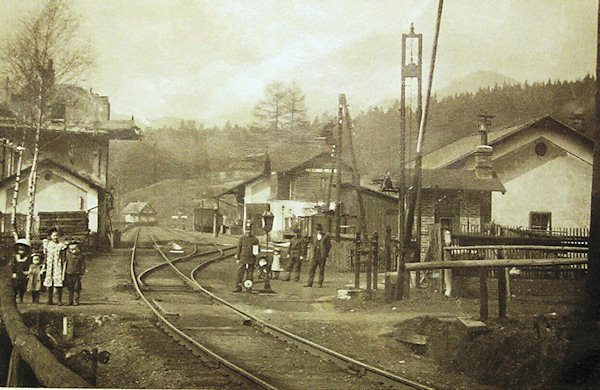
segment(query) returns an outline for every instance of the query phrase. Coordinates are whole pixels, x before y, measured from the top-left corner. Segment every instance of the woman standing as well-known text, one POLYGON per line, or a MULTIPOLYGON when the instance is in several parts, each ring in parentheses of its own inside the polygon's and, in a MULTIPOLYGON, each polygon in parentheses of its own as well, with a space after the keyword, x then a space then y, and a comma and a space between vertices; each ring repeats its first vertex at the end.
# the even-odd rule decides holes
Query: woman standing
POLYGON ((44 241, 44 251, 46 262, 46 273, 44 281, 44 286, 48 288, 48 305, 54 304, 53 297, 54 289, 56 289, 58 298, 58 304, 63 306, 62 297, 62 291, 64 275, 64 262, 66 245, 59 241, 59 233, 58 228, 51 228, 49 232, 50 236, 50 240, 46 239, 44 241))

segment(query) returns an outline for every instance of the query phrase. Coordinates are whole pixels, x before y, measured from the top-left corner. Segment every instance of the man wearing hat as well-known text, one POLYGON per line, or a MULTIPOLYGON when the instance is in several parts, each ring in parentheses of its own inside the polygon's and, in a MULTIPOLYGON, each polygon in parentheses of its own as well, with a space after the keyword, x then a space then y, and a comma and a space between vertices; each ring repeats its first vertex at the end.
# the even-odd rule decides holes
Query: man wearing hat
POLYGON ((247 275, 247 279, 252 280, 256 256, 259 252, 259 241, 252 233, 252 220, 247 220, 245 228, 245 234, 239 239, 236 256, 236 262, 239 266, 237 274, 236 288, 232 292, 237 293, 242 291, 242 284, 244 280, 244 276, 247 275))
POLYGON ((291 278, 295 281, 299 281, 301 268, 301 264, 303 260, 306 253, 306 244, 304 239, 300 234, 300 230, 298 227, 294 227, 293 230, 294 235, 290 242, 288 254, 290 258, 289 263, 286 270, 287 274, 283 280, 288 282, 291 278), (292 278, 292 272, 294 275, 292 278))
POLYGON ((326 262, 331 246, 330 237, 323 232, 323 228, 321 224, 316 224, 316 234, 312 241, 312 257, 307 284, 303 287, 312 287, 316 269, 319 268, 319 273, 318 284, 321 288, 324 280, 324 271, 326 262))

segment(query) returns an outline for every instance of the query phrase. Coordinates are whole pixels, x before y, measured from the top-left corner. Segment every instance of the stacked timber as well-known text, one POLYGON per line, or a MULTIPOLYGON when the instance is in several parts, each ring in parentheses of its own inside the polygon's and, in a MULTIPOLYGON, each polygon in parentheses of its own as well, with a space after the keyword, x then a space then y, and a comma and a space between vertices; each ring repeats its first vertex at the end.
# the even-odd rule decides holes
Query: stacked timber
POLYGON ((87 242, 89 236, 88 219, 87 213, 79 211, 81 212, 38 212, 39 222, 39 231, 42 236, 46 235, 50 228, 56 227, 61 231, 61 235, 69 239, 76 239, 87 242))

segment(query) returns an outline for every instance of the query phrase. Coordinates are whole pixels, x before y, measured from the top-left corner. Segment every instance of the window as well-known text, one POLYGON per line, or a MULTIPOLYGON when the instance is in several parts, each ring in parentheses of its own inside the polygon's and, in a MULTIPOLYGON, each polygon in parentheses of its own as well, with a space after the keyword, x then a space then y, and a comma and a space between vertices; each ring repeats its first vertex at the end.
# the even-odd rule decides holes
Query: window
POLYGON ((535 230, 551 230, 551 212, 530 212, 529 218, 530 224, 530 229, 535 230))
POLYGON ((326 191, 328 186, 328 178, 326 177, 320 177, 320 189, 322 193, 326 191))
POLYGON ((453 218, 440 218, 439 220, 442 230, 445 230, 452 231, 453 223, 453 218))
POLYGON ((545 155, 547 151, 547 146, 544 142, 540 142, 536 144, 534 149, 536 154, 537 155, 541 157, 545 155))

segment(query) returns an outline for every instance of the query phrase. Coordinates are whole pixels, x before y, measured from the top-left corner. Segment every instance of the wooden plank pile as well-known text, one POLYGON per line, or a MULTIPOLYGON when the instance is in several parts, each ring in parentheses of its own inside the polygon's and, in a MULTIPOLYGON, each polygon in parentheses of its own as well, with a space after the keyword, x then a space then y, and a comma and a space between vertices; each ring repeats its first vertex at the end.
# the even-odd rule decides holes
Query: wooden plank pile
POLYGON ((62 236, 68 239, 77 239, 84 242, 87 242, 89 237, 88 216, 86 212, 39 212, 39 230, 42 237, 46 236, 50 228, 57 227, 60 231, 62 236))

